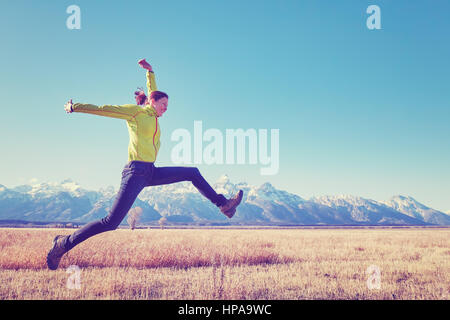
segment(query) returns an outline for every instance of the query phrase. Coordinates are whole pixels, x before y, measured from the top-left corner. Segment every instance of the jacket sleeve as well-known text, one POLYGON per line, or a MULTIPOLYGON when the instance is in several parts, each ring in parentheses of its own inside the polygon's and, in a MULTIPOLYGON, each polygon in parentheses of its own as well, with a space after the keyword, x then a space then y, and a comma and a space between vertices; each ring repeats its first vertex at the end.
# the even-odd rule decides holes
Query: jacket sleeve
POLYGON ((134 115, 142 109, 142 108, 136 105, 128 104, 130 105, 106 105, 100 106, 89 104, 76 103, 72 105, 73 112, 77 112, 93 114, 102 116, 115 118, 127 120, 131 120, 134 115))
POLYGON ((147 83, 148 95, 148 99, 150 96, 151 92, 158 90, 157 88, 155 76, 154 72, 147 71, 147 75, 146 73, 147 79, 147 83))

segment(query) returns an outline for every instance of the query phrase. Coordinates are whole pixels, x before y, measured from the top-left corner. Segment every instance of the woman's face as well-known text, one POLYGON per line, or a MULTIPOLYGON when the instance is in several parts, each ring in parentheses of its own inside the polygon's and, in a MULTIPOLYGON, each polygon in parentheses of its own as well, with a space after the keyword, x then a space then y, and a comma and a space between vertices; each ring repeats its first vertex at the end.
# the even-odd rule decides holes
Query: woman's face
POLYGON ((153 99, 151 99, 151 104, 155 109, 158 115, 158 117, 160 117, 166 112, 168 104, 168 98, 164 97, 156 101, 153 99))

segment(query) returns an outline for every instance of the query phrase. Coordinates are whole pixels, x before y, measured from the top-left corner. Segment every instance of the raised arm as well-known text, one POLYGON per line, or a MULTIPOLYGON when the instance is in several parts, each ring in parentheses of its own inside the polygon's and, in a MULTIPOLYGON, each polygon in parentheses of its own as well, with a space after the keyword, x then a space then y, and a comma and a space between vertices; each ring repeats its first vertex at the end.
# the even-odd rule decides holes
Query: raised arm
POLYGON ((73 103, 71 99, 69 102, 65 104, 65 109, 67 113, 77 112, 93 114, 102 116, 122 119, 126 120, 130 120, 142 109, 138 106, 130 104, 128 105, 107 105, 99 106, 91 104, 73 103))
POLYGON ((157 87, 154 73, 152 67, 145 59, 142 59, 138 61, 138 63, 143 69, 147 70, 147 75, 146 73, 147 79, 147 83, 148 97, 150 97, 151 92, 156 91, 157 89, 157 87))

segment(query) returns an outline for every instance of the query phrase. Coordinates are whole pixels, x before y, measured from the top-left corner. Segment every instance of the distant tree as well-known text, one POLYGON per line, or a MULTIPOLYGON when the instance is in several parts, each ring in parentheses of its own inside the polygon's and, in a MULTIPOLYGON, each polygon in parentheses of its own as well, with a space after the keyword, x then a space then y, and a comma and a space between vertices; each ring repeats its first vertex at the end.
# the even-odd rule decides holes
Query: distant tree
POLYGON ((137 225, 138 224, 143 211, 141 207, 136 207, 129 210, 128 215, 127 221, 132 231, 133 230, 134 230, 137 225))
POLYGON ((164 229, 164 225, 166 224, 167 220, 167 218, 165 217, 161 217, 163 218, 159 219, 159 221, 158 221, 161 228, 162 229, 164 229))

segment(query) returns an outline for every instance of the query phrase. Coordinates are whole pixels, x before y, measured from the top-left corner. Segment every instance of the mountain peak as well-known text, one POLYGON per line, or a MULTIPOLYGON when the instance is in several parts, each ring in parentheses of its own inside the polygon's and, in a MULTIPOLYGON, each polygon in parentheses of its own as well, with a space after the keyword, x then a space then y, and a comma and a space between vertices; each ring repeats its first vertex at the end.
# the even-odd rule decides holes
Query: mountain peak
POLYGON ((446 225, 450 224, 450 217, 447 215, 441 212, 431 208, 419 202, 413 198, 409 196, 402 196, 398 195, 393 197, 388 201, 383 203, 388 206, 389 206, 398 211, 411 217, 419 219, 428 223, 446 225))
POLYGON ((62 186, 66 189, 72 190, 76 190, 76 189, 80 188, 79 184, 75 182, 71 179, 65 179, 65 180, 61 182, 61 186, 62 186))
POLYGON ((387 203, 388 204, 398 210, 399 209, 404 208, 402 209, 413 210, 421 209, 423 210, 430 209, 410 196, 396 195, 392 197, 391 198, 387 203))
POLYGON ((390 201, 395 200, 405 201, 414 202, 419 202, 410 196, 398 195, 394 195, 396 196, 391 197, 390 201))
POLYGON ((271 183, 267 182, 266 182, 262 184, 259 189, 263 190, 267 192, 274 191, 275 189, 271 183))

